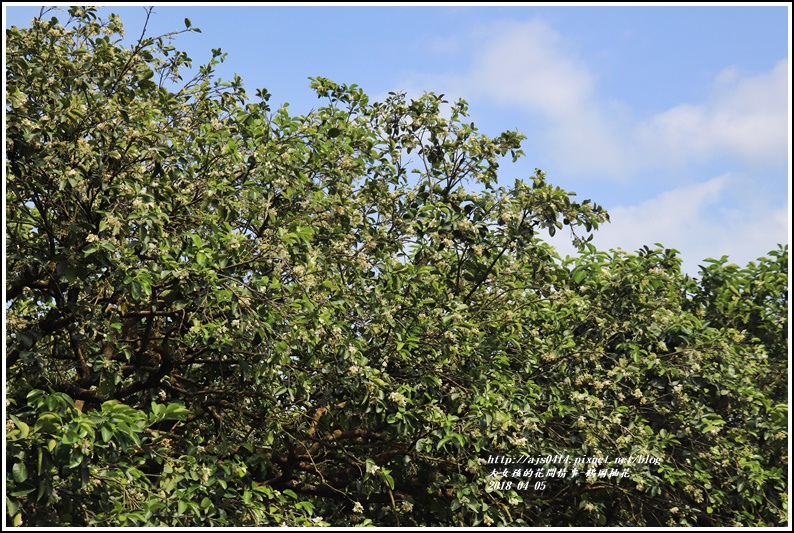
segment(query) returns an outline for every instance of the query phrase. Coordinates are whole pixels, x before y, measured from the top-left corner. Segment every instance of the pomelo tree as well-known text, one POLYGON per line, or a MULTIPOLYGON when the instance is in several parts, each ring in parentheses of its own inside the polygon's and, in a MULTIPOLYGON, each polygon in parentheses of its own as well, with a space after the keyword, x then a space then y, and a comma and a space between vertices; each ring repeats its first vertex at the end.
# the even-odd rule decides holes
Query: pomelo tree
POLYGON ((400 93, 373 103, 360 88, 317 77, 310 84, 324 104, 303 116, 272 108, 264 88, 250 101, 240 78, 218 80, 213 69, 225 56, 220 50, 187 81, 192 60, 170 44, 180 32, 124 45, 119 17, 102 18, 91 8, 70 8, 65 24, 48 14, 7 32, 6 213, 6 506, 8 524, 34 526, 140 525, 181 526, 301 525, 456 526, 495 525, 780 525, 787 520, 787 246, 743 268, 713 259, 698 282, 681 273, 676 250, 647 247, 635 254, 597 251, 586 236, 609 218, 601 207, 549 183, 543 171, 500 187, 497 173, 522 155, 517 131, 489 138, 467 120, 467 105, 430 93, 413 100, 400 93), (568 230, 582 254, 563 261, 541 237, 568 230))

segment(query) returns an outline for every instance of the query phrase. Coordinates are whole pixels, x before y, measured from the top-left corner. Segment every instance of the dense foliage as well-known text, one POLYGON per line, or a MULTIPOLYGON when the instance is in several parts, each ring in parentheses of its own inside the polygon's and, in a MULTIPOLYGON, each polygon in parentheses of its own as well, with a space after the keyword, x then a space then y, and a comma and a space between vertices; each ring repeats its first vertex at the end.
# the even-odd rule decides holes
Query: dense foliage
POLYGON ((583 237, 608 219, 602 208, 548 183, 542 171, 509 187, 498 187, 499 162, 520 157, 521 135, 511 131, 490 139, 466 121, 466 102, 448 103, 431 92, 414 101, 399 93, 373 104, 359 88, 316 77, 311 84, 325 105, 303 117, 270 107, 265 90, 250 104, 239 77, 225 83, 213 75, 221 50, 187 82, 179 76, 192 62, 168 43, 174 34, 122 46, 119 18, 99 19, 93 9, 71 8, 67 24, 43 15, 26 28, 7 29, 6 393, 7 519, 13 525, 556 525, 781 525, 787 520, 787 450, 788 250, 785 246, 743 269, 719 259, 707 264, 699 281, 684 276, 675 250, 647 247, 635 254, 598 251, 583 237), (516 477, 496 460, 549 455, 606 459, 596 471, 552 478, 516 477), (540 235, 568 229, 583 253, 563 262, 540 235), (617 465, 615 457, 650 457, 644 464, 617 465))

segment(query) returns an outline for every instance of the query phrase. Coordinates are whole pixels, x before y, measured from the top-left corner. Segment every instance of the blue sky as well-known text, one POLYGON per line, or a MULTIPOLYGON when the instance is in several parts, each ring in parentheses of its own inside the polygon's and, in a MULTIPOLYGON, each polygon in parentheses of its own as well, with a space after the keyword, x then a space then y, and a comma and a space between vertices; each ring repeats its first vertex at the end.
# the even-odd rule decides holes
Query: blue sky
MULTIPOLYGON (((196 65, 206 62, 217 47, 230 54, 218 74, 225 78, 240 74, 250 96, 260 87, 268 88, 273 106, 289 101, 292 112, 301 113, 321 104, 309 88, 308 76, 323 76, 340 83, 359 84, 372 98, 381 99, 390 91, 405 91, 412 96, 428 90, 469 101, 472 121, 486 134, 496 135, 505 130, 517 130, 527 135, 523 162, 503 165, 499 181, 507 186, 517 178, 528 178, 536 167, 546 171, 550 182, 607 207, 613 222, 599 229, 593 242, 601 249, 620 248, 631 251, 657 242, 682 252, 685 270, 694 276, 703 258, 726 255, 741 266, 790 240, 790 9, 782 3, 763 6, 529 6, 282 6, 245 4, 234 7, 159 5, 148 27, 149 36, 183 28, 185 16, 203 32, 180 35, 174 46, 189 53, 196 65)), ((139 36, 145 11, 141 5, 101 9, 100 13, 119 13, 130 38, 139 36)), ((40 8, 4 4, 6 27, 27 25, 40 8)), ((562 254, 573 252, 564 235, 551 240, 562 254)))

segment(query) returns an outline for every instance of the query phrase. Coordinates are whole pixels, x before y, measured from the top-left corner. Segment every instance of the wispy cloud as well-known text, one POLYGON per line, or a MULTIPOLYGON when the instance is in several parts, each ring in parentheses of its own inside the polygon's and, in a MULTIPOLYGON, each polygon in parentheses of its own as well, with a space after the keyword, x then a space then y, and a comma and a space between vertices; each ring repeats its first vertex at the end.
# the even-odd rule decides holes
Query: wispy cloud
POLYGON ((788 60, 780 60, 770 71, 755 74, 728 67, 714 79, 713 89, 704 101, 683 103, 656 114, 643 116, 641 112, 598 92, 597 77, 585 63, 572 44, 545 22, 537 20, 501 22, 473 32, 469 45, 471 59, 465 71, 432 76, 433 84, 458 94, 473 95, 516 110, 523 110, 534 119, 532 138, 565 174, 602 178, 626 178, 641 170, 662 166, 668 168, 695 162, 700 163, 722 157, 737 157, 752 163, 780 164, 786 160, 788 143, 788 60))
POLYGON ((617 224, 604 226, 597 236, 598 242, 609 248, 623 247, 627 249, 639 248, 644 244, 658 242, 670 246, 685 239, 698 228, 702 230, 710 223, 702 219, 705 209, 718 203, 728 183, 728 176, 724 175, 702 183, 666 191, 654 198, 632 206, 617 207, 610 209, 610 216, 617 224))
POLYGON ((548 25, 538 20, 523 23, 513 22, 498 24, 483 33, 484 42, 472 59, 471 68, 461 81, 472 86, 476 91, 493 97, 504 104, 542 113, 552 117, 565 117, 579 109, 589 100, 592 92, 593 80, 586 67, 577 61, 574 54, 565 48, 563 38, 548 25))
MULTIPOLYGON (((764 255, 774 247, 774 243, 788 243, 788 214, 786 208, 770 209, 750 204, 737 208, 727 208, 723 202, 727 197, 748 195, 746 183, 737 176, 726 174, 704 182, 672 189, 635 205, 619 206, 609 209, 611 223, 601 226, 594 236, 593 244, 601 250, 618 249, 633 252, 645 245, 656 243, 678 250, 684 260, 683 267, 688 274, 695 275, 704 258, 728 255, 731 262, 743 265, 764 255)), ((576 251, 564 236, 551 241, 562 255, 573 255, 576 251)))
POLYGON ((689 160, 699 160, 731 154, 755 163, 781 163, 785 161, 789 144, 788 119, 788 66, 786 61, 780 60, 770 71, 755 75, 741 75, 733 68, 727 69, 716 77, 711 97, 708 101, 696 104, 682 104, 649 118, 637 127, 637 140, 643 144, 642 150, 649 154, 654 153, 656 163, 664 160, 682 162, 689 160))

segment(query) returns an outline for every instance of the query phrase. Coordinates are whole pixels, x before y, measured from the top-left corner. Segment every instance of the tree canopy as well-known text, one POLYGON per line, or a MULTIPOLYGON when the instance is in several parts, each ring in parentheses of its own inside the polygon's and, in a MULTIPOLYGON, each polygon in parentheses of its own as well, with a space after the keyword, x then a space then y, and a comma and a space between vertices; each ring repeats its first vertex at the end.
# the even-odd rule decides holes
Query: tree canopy
POLYGON ((70 8, 65 24, 47 14, 6 32, 6 371, 7 521, 26 526, 155 525, 165 526, 278 525, 477 526, 782 525, 788 518, 787 427, 788 249, 785 245, 741 269, 724 258, 707 261, 698 280, 682 274, 677 251, 656 244, 633 253, 596 250, 587 236, 609 217, 599 205, 549 183, 543 171, 505 187, 502 168, 523 155, 517 131, 488 137, 467 120, 467 105, 429 92, 414 100, 396 92, 375 103, 360 88, 317 77, 310 82, 322 104, 309 114, 291 115, 286 105, 273 109, 263 88, 251 102, 239 76, 224 82, 213 71, 226 56, 217 48, 210 63, 192 71, 191 59, 170 43, 181 31, 122 44, 122 21, 89 8, 70 8), (542 237, 567 230, 582 253, 563 260, 542 237), (590 461, 572 473, 575 457, 590 461))

